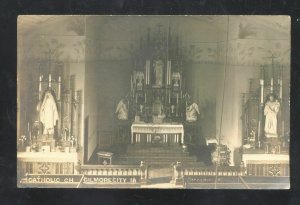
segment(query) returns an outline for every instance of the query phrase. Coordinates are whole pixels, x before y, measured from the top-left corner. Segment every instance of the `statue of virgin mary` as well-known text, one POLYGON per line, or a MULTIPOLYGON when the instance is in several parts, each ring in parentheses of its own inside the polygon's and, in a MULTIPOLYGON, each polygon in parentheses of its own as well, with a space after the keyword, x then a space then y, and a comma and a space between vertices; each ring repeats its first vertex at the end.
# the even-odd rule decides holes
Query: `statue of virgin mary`
POLYGON ((51 92, 49 91, 47 91, 41 105, 40 110, 40 120, 42 123, 44 128, 43 130, 43 134, 50 134, 50 135, 54 134, 54 126, 55 126, 57 121, 59 118, 59 116, 56 103, 54 98, 51 92))

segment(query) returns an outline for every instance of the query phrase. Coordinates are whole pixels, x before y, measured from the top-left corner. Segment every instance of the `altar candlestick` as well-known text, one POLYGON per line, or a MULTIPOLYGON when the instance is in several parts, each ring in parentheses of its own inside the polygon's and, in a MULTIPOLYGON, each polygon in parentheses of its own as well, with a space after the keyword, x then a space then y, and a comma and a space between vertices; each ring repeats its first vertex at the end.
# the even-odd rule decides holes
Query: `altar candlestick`
POLYGON ((177 106, 179 102, 179 94, 177 92, 177 106))
POLYGON ((147 65, 145 64, 144 68, 145 66, 145 85, 147 85, 147 65))
POLYGON ((280 87, 279 96, 280 100, 282 100, 282 80, 280 80, 279 83, 280 87))
POLYGON ((51 74, 49 74, 49 87, 51 87, 51 74))
POLYGON ((169 86, 171 84, 171 80, 172 66, 171 61, 170 61, 169 74, 169 86))
POLYGON ((146 100, 146 92, 145 95, 145 105, 147 101, 146 100))
POLYGON ((171 93, 169 93, 169 105, 170 103, 171 93))
POLYGON ((264 81, 262 78, 260 81, 261 90, 261 94, 260 101, 262 105, 263 103, 264 98, 263 100, 264 97, 264 81))
POLYGON ((282 136, 284 136, 284 121, 282 121, 282 136))
POLYGON ((130 84, 131 92, 133 89, 132 76, 131 74, 130 84))
POLYGON ((167 60, 166 76, 166 85, 170 84, 169 83, 168 81, 169 75, 169 69, 168 65, 169 65, 167 60))
POLYGON ((59 76, 58 81, 58 100, 60 100, 61 96, 61 76, 59 76))
POLYGON ((280 81, 280 99, 282 102, 282 93, 283 79, 283 70, 281 67, 280 74, 280 78, 279 76, 280 80, 279 83, 280 81))
POLYGON ((42 84, 41 86, 42 80, 42 76, 40 76, 39 79, 39 100, 41 100, 42 88, 42 84))
POLYGON ((273 92, 273 78, 271 78, 271 87, 270 90, 272 94, 273 92))

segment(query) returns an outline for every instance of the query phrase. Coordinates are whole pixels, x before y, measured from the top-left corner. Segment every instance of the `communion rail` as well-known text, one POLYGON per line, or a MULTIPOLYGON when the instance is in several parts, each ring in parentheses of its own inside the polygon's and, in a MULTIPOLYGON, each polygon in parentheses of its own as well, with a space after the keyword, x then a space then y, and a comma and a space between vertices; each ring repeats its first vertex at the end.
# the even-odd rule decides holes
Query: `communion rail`
POLYGON ((76 167, 79 174, 92 175, 111 176, 140 176, 142 172, 141 169, 140 165, 81 165, 76 167))
POLYGON ((212 166, 210 167, 197 167, 199 168, 191 167, 184 167, 182 168, 182 172, 183 176, 224 176, 244 176, 245 174, 245 172, 239 167, 229 167, 231 166, 225 167, 218 167, 216 170, 216 167, 212 166))

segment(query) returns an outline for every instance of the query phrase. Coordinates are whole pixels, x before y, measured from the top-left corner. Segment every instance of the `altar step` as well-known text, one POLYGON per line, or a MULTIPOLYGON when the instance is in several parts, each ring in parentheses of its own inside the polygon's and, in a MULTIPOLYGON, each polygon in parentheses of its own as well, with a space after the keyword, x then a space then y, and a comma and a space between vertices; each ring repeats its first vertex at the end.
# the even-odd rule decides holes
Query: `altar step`
POLYGON ((194 156, 189 156, 191 155, 187 152, 183 152, 181 148, 177 145, 178 146, 158 146, 158 147, 150 145, 129 145, 127 149, 126 154, 122 154, 118 156, 118 163, 123 164, 139 164, 141 160, 142 161, 145 161, 147 164, 152 165, 165 165, 169 166, 173 163, 177 161, 179 161, 183 163, 181 164, 192 165, 199 165, 200 163, 201 162, 197 162, 197 158, 194 156))

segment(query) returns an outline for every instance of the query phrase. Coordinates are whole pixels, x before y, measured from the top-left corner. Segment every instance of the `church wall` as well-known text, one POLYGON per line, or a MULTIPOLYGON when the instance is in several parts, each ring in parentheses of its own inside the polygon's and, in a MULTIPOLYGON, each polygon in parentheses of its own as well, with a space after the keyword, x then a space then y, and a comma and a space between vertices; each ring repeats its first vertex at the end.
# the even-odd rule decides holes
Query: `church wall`
POLYGON ((114 133, 113 131, 116 129, 115 112, 118 103, 130 90, 130 77, 132 70, 132 65, 131 61, 125 60, 127 61, 99 61, 97 67, 97 74, 98 78, 97 85, 97 93, 98 97, 97 101, 98 105, 98 114, 99 148, 105 148, 111 144, 114 133))
POLYGON ((185 77, 187 80, 187 92, 189 92, 192 98, 192 100, 198 104, 200 113, 199 120, 199 124, 201 128, 201 135, 200 137, 204 139, 207 138, 215 137, 216 117, 215 118, 216 112, 216 98, 217 96, 215 91, 218 90, 218 81, 220 81, 220 71, 221 73, 220 65, 216 64, 191 63, 190 63, 185 66, 186 75, 185 77))

